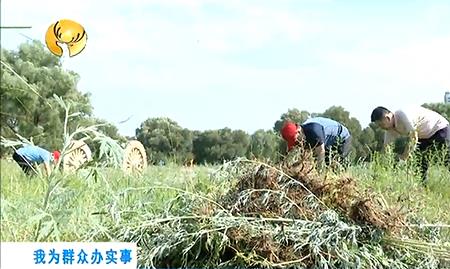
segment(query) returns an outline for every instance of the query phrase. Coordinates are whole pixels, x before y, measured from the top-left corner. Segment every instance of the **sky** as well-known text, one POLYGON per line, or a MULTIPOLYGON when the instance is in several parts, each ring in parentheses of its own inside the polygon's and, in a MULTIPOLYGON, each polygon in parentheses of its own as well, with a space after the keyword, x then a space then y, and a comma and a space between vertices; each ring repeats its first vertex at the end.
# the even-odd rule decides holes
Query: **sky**
POLYGON ((62 56, 63 67, 80 74, 79 91, 90 93, 95 116, 105 119, 115 124, 122 135, 132 135, 145 119, 155 117, 169 117, 183 127, 193 130, 203 130, 224 128, 239 129, 252 133, 259 129, 271 129, 282 114, 293 108, 315 112, 322 112, 334 105, 342 106, 360 121, 363 128, 368 125, 372 109, 380 105, 393 109, 430 102, 443 102, 445 91, 450 91, 450 1, 397 1, 279 0, 275 1, 197 0, 101 0, 95 1, 1 0, 1 26, 31 26, 31 29, 1 29, 1 44, 3 48, 15 50, 30 38, 43 42, 47 28, 59 19, 71 19, 83 25, 88 35, 87 47, 76 57, 62 56))

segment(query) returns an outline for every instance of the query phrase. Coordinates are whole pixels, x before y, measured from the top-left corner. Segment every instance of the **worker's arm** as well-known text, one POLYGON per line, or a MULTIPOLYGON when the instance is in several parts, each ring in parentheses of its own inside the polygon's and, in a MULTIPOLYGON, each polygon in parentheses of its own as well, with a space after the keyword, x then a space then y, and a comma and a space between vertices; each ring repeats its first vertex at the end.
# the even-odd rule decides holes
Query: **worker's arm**
POLYGON ((405 160, 409 157, 412 151, 414 151, 418 141, 418 132, 414 130, 413 130, 409 132, 409 138, 406 145, 404 152, 401 154, 400 159, 405 160))
POLYGON ((51 170, 49 162, 44 162, 45 172, 46 177, 49 177, 51 173, 51 170))
POLYGON ((324 163, 325 155, 325 146, 323 142, 322 144, 314 148, 314 154, 317 160, 319 167, 322 167, 324 163))
POLYGON ((391 142, 392 139, 390 134, 387 132, 385 132, 384 137, 383 145, 382 150, 382 152, 385 152, 387 148, 387 147, 391 142))
POLYGON ((405 160, 409 157, 411 152, 414 151, 418 141, 418 132, 413 123, 407 116, 403 111, 397 111, 396 113, 397 123, 403 125, 403 126, 407 133, 408 139, 404 152, 399 156, 401 160, 405 160))
POLYGON ((382 152, 386 152, 388 146, 399 137, 397 134, 389 131, 386 131, 384 136, 384 140, 383 145, 382 152))

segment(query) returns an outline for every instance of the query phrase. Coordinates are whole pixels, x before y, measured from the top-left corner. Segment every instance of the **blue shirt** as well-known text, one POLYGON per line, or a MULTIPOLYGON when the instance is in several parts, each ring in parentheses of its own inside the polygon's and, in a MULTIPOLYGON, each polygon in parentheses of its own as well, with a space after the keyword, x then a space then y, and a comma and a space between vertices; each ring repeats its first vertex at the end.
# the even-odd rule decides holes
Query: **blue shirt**
POLYGON ((37 163, 39 164, 44 162, 49 163, 51 158, 51 153, 48 151, 37 146, 27 145, 17 150, 17 153, 28 160, 29 161, 33 163, 37 163))
POLYGON ((322 117, 315 117, 307 120, 302 124, 300 125, 305 135, 305 139, 307 143, 310 147, 315 147, 324 144, 326 148, 330 147, 336 143, 339 137, 343 142, 351 136, 347 128, 338 122, 331 119, 326 118, 322 117))

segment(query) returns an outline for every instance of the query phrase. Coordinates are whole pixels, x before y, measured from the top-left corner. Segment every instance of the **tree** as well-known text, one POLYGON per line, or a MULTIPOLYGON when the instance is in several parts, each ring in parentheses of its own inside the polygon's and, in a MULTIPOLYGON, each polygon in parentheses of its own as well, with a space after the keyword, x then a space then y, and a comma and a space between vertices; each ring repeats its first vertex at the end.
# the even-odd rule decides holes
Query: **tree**
POLYGON ((80 112, 79 117, 71 122, 70 129, 73 130, 78 124, 80 120, 90 117, 92 113, 92 108, 89 98, 89 94, 83 94, 76 89, 80 77, 75 73, 63 69, 59 58, 47 51, 42 43, 35 41, 25 43, 20 45, 18 51, 9 51, 1 48, 2 65, 1 70, 1 90, 0 94, 1 100, 1 136, 14 139, 16 133, 28 139, 32 139, 34 143, 50 150, 62 147, 63 135, 64 112, 53 97, 54 93, 72 104, 72 112, 80 112))
POLYGON ((192 133, 187 129, 180 127, 177 122, 165 117, 161 117, 157 118, 150 118, 144 121, 136 131, 136 137, 144 146, 146 148, 147 154, 151 163, 156 164, 163 160, 164 163, 171 162, 182 163, 192 158, 192 133))
POLYGON ((293 109, 288 109, 288 112, 285 113, 281 115, 280 119, 275 122, 273 129, 276 133, 280 132, 283 125, 286 121, 292 121, 296 123, 301 123, 303 122, 310 117, 310 113, 306 111, 301 111, 295 108, 293 109))
POLYGON ((272 130, 267 131, 260 129, 251 135, 250 139, 250 143, 247 156, 250 158, 256 158, 262 160, 270 160, 274 161, 278 160, 279 154, 280 143, 282 142, 279 136, 272 130))
POLYGON ((384 139, 384 131, 375 124, 371 122, 368 127, 364 128, 358 138, 357 138, 361 147, 358 151, 356 158, 359 160, 369 161, 373 153, 377 151, 381 151, 383 145, 384 139))
POLYGON ((233 130, 227 128, 216 130, 210 130, 200 133, 193 142, 193 150, 196 162, 199 163, 219 163, 225 161, 232 160, 238 157, 243 157, 246 155, 250 140, 249 136, 242 130, 233 130))
POLYGON ((107 136, 122 143, 124 143, 128 140, 126 138, 119 134, 118 128, 113 124, 103 119, 96 118, 92 118, 93 124, 98 125, 102 125, 98 127, 98 130, 107 136))
POLYGON ((361 147, 358 151, 358 154, 356 155, 356 159, 365 161, 370 159, 372 151, 374 147, 375 135, 375 133, 373 129, 369 127, 365 127, 362 131, 358 138, 358 141, 361 147))

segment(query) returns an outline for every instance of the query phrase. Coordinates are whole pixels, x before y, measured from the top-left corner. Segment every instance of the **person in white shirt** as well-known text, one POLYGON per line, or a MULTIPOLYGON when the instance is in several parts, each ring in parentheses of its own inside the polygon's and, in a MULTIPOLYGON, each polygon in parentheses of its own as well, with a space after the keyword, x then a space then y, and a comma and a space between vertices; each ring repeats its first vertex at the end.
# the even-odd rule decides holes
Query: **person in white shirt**
POLYGON ((445 162, 450 172, 450 125, 448 120, 438 113, 420 106, 407 108, 392 112, 385 107, 379 106, 372 111, 371 117, 371 121, 378 125, 382 129, 386 130, 383 149, 389 144, 393 142, 400 137, 409 137, 409 139, 404 152, 400 155, 400 159, 406 160, 417 147, 420 152, 421 164, 421 174, 423 182, 426 183, 427 179, 427 173, 429 165, 429 157, 433 149, 439 149, 448 152, 445 162))

